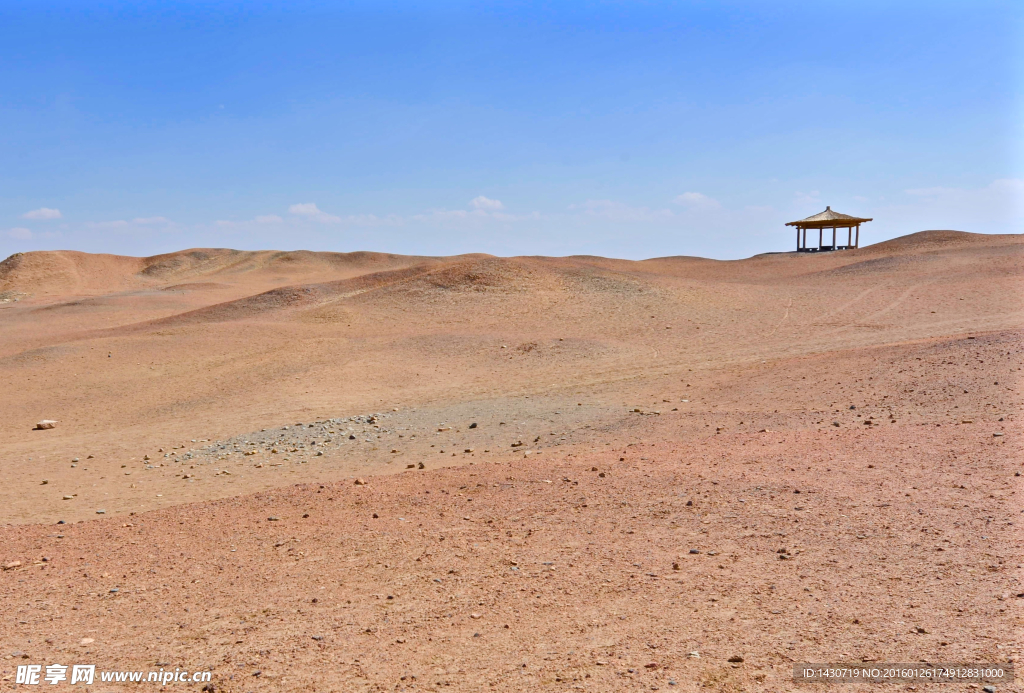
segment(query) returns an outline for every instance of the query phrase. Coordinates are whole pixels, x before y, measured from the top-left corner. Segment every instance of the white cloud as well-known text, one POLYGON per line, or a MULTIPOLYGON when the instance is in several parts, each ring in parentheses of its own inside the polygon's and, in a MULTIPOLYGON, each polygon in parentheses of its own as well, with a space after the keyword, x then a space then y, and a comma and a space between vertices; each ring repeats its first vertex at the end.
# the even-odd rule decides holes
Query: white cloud
POLYGON ((324 223, 336 223, 341 221, 340 217, 328 214, 319 209, 316 204, 312 203, 304 203, 294 204, 289 207, 289 212, 293 214, 301 216, 324 223))
POLYGON ((721 206, 719 202, 713 198, 698 192, 686 192, 673 199, 674 204, 682 205, 691 208, 716 209, 721 206))
POLYGON ((33 238, 34 234, 30 229, 22 227, 16 227, 8 230, 8 236, 14 239, 21 240, 28 240, 33 238))
POLYGON ((922 229, 951 229, 986 232, 1020 233, 1024 222, 1024 179, 998 179, 986 186, 978 188, 933 187, 910 189, 904 191, 908 198, 906 202, 892 204, 879 210, 875 216, 881 219, 887 217, 904 224, 914 223, 922 229))
POLYGON ((905 190, 906 194, 917 197, 938 197, 948 199, 959 199, 985 197, 995 201, 1001 198, 1005 202, 1015 197, 1019 200, 1024 194, 1024 180, 1018 179, 999 179, 994 181, 986 187, 978 189, 953 188, 949 187, 936 187, 912 189, 905 190))
POLYGON ((362 214, 358 215, 349 215, 343 219, 344 223, 359 226, 401 226, 405 220, 400 215, 390 214, 384 216, 380 216, 373 214, 362 214))
MULTIPOLYGON (((407 218, 394 214, 380 216, 373 214, 350 215, 342 217, 327 214, 318 209, 314 203, 291 205, 288 210, 297 217, 328 223, 367 227, 392 226, 402 226, 407 218)), ((236 227, 247 227, 253 225, 286 224, 294 227, 298 221, 294 219, 285 219, 277 215, 261 215, 249 220, 216 220, 216 225, 227 228, 236 227)))
POLYGON ((87 227, 97 229, 108 229, 123 228, 128 226, 130 222, 123 220, 111 220, 113 221, 90 222, 86 224, 87 227))
POLYGON ((57 209, 43 207, 38 209, 27 212, 22 215, 22 218, 34 220, 49 220, 62 218, 61 212, 57 209))
POLYGON ((617 222, 648 222, 669 220, 676 216, 671 209, 653 209, 646 207, 636 207, 620 202, 609 200, 589 200, 579 205, 570 205, 569 209, 590 217, 598 217, 617 222))
POLYGON ((490 199, 482 195, 470 201, 469 205, 475 209, 487 211, 495 211, 504 209, 504 205, 500 200, 490 199))
POLYGON ((166 218, 161 216, 155 217, 140 217, 132 219, 132 223, 141 224, 165 224, 170 223, 170 220, 166 218))

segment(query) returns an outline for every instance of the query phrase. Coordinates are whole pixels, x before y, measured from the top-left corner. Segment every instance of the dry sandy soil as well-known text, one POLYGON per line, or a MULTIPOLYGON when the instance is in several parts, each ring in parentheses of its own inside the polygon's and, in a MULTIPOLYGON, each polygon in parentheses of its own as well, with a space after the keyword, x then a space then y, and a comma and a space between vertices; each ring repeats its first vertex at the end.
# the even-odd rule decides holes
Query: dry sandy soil
MULTIPOLYGON (((592 257, 407 257, 380 254, 193 250, 145 259, 47 251, 13 256, 0 264, 0 524, 0 690, 37 690, 14 682, 18 664, 93 663, 103 670, 209 670, 216 691, 482 691, 785 690, 822 688, 792 681, 794 662, 1017 662, 1023 644, 1021 369, 1024 365, 1024 238, 932 231, 856 250, 818 255, 772 254, 727 263, 683 256, 635 262, 592 257), (31 430, 39 419, 59 420, 53 430, 31 430)), ((91 691, 140 690, 154 685, 97 683, 91 691)), ((971 691, 968 683, 888 687, 971 691)), ((166 689, 200 690, 204 684, 170 683, 166 689)))

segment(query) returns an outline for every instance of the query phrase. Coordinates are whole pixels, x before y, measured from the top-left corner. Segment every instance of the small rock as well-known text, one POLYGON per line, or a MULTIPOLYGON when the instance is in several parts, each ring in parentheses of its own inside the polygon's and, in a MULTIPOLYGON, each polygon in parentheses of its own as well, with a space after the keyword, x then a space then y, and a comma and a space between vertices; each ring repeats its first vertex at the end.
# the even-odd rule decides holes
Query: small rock
POLYGON ((993 437, 1002 437, 1004 434, 1001 432, 994 432, 993 435, 993 437))
POLYGON ((689 659, 690 658, 695 659, 699 659, 701 654, 697 651, 693 651, 688 654, 689 659))
POLYGON ((119 592, 119 588, 113 588, 109 590, 110 593, 114 593, 115 594, 119 592))
POLYGON ((481 614, 477 613, 472 613, 471 616, 472 619, 479 619, 481 618, 481 614))
POLYGON ((417 464, 417 468, 423 470, 421 469, 425 469, 425 464, 422 462, 421 462, 417 464))
POLYGON ((354 480, 354 485, 366 485, 367 482, 363 479, 362 478, 358 478, 354 480))
POLYGON ((62 498, 62 500, 72 500, 73 498, 73 496, 69 495, 63 495, 62 498))
POLYGON ((3 570, 11 570, 19 567, 23 564, 19 561, 13 561, 5 564, 4 563, 3 570))
POLYGON ((474 429, 478 427, 478 423, 474 422, 469 425, 469 429, 474 429))
POLYGON ((734 655, 726 660, 730 663, 740 663, 744 662, 744 658, 743 657, 738 655, 734 655))
POLYGON ((47 430, 55 428, 55 427, 58 422, 57 420, 41 420, 35 425, 34 430, 47 430))
POLYGON ((279 521, 279 518, 276 516, 270 516, 266 519, 269 521, 279 521))
POLYGON ((41 481, 41 485, 46 485, 48 484, 48 480, 45 479, 41 481))
POLYGON ((983 690, 984 693, 996 693, 996 689, 995 686, 989 685, 988 686, 984 686, 982 690, 983 690))
POLYGON ((98 509, 94 512, 96 512, 96 514, 105 514, 105 509, 98 509))
POLYGON ((690 549, 689 552, 689 554, 698 554, 701 552, 697 549, 690 549))
POLYGON ((646 663, 645 668, 650 669, 655 669, 659 666, 657 662, 651 662, 647 664, 646 663))

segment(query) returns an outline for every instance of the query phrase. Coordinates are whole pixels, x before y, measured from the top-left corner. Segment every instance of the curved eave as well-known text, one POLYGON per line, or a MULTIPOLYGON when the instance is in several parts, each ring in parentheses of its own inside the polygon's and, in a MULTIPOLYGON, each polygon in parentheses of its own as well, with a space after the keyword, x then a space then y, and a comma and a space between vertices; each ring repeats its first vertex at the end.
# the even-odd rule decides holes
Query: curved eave
POLYGON ((799 221, 789 222, 784 225, 788 226, 794 226, 802 228, 844 228, 857 225, 866 222, 872 221, 872 218, 850 218, 850 219, 819 221, 811 222, 799 221))

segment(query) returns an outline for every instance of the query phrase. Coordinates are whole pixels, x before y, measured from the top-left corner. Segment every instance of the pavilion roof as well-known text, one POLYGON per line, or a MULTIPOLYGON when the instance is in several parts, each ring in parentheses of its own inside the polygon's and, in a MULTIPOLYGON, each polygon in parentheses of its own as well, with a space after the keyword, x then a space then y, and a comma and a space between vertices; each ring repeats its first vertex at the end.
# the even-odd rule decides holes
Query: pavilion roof
POLYGON ((829 205, 824 212, 819 213, 798 221, 788 222, 786 226, 795 226, 807 228, 819 228, 838 226, 852 226, 865 222, 872 221, 872 218, 861 218, 836 212, 831 210, 829 205))

